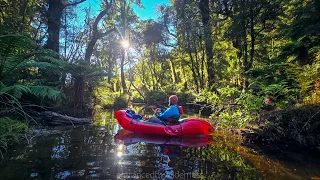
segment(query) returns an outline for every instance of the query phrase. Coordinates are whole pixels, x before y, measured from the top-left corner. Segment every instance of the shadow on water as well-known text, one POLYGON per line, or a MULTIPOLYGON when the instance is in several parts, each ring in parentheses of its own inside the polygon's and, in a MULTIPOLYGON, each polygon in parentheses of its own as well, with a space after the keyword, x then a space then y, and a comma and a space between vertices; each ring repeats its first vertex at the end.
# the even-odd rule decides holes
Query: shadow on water
POLYGON ((242 145, 241 141, 236 137, 217 132, 211 137, 191 137, 175 138, 133 134, 121 129, 114 118, 112 111, 101 111, 94 114, 95 123, 91 126, 82 126, 74 128, 55 130, 53 134, 39 136, 34 138, 29 145, 15 145, 0 164, 0 180, 13 179, 320 179, 320 162, 312 164, 307 161, 292 161, 266 156, 242 145))

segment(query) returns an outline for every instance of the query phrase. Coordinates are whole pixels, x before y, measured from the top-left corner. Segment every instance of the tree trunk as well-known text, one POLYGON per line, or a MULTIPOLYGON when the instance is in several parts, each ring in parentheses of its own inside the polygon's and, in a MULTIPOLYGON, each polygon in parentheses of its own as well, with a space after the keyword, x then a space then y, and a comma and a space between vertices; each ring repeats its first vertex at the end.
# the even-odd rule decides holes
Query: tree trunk
POLYGON ((181 61, 180 64, 180 65, 182 69, 182 71, 184 82, 184 90, 187 90, 188 88, 187 78, 186 75, 186 71, 184 67, 184 64, 183 66, 181 61))
POLYGON ((201 45, 200 43, 200 45, 202 50, 201 65, 201 75, 200 86, 203 90, 204 86, 204 70, 205 56, 205 51, 202 45, 202 40, 200 40, 201 45))
POLYGON ((243 68, 242 72, 243 74, 243 90, 246 91, 248 86, 248 81, 247 81, 245 73, 246 73, 248 65, 248 47, 247 36, 247 32, 245 24, 245 20, 243 26, 243 30, 244 46, 244 51, 243 68))
POLYGON ((82 76, 77 76, 75 77, 74 88, 74 94, 75 92, 74 99, 74 107, 78 107, 83 108, 84 104, 84 77, 82 76))
POLYGON ((209 0, 200 0, 199 5, 200 12, 202 17, 202 21, 204 28, 204 36, 206 51, 207 59, 207 63, 208 81, 208 85, 209 89, 213 88, 212 86, 214 82, 214 70, 213 53, 212 49, 213 45, 213 43, 211 35, 212 32, 210 22, 209 23, 210 17, 209 4, 209 0))
POLYGON ((114 64, 113 66, 113 57, 109 57, 107 61, 108 61, 108 65, 107 69, 108 75, 107 80, 110 85, 111 83, 111 81, 113 68, 114 64))
MULTIPOLYGON (((127 91, 127 89, 125 81, 124 68, 124 64, 125 56, 124 52, 122 52, 121 65, 120 63, 121 68, 120 66, 121 70, 121 82, 123 90, 123 93, 126 93, 127 91)), ((123 49, 122 51, 124 51, 123 49)))
POLYGON ((177 82, 177 76, 174 62, 171 58, 170 60, 170 64, 172 72, 172 76, 173 84, 176 84, 177 82))
POLYGON ((94 25, 93 23, 92 35, 91 39, 87 47, 85 55, 85 59, 90 65, 90 61, 93 51, 94 47, 98 39, 105 36, 109 35, 111 32, 115 31, 115 28, 113 28, 103 33, 99 32, 98 29, 98 25, 100 21, 104 16, 108 14, 109 9, 111 8, 112 4, 107 4, 106 9, 105 9, 99 13, 95 20, 94 25))
POLYGON ((142 79, 143 84, 146 84, 146 80, 145 67, 144 69, 145 66, 144 65, 145 63, 143 59, 142 60, 142 64, 141 69, 142 73, 141 71, 142 79))
MULTIPOLYGON (((201 88, 203 86, 203 82, 201 81, 200 72, 199 63, 199 59, 198 55, 197 48, 196 49, 197 43, 195 42, 195 38, 194 40, 194 44, 195 58, 195 67, 196 77, 198 82, 197 86, 199 86, 199 83, 201 88)), ((200 87, 196 88, 199 89, 199 88, 200 87)))
POLYGON ((91 124, 92 122, 92 120, 85 118, 77 118, 60 114, 55 112, 49 111, 45 111, 41 112, 32 112, 31 114, 36 121, 44 124, 53 126, 62 125, 78 125, 91 124))
POLYGON ((255 38, 254 23, 254 16, 252 7, 250 8, 251 20, 250 27, 251 43, 250 57, 250 61, 247 67, 246 71, 250 70, 252 67, 254 57, 255 49, 255 38))
POLYGON ((155 78, 153 77, 155 77, 154 73, 152 69, 153 69, 152 66, 153 63, 149 61, 150 62, 147 62, 148 69, 150 73, 151 79, 152 85, 151 83, 152 90, 155 90, 156 89, 156 85, 155 78))
POLYGON ((199 85, 197 80, 197 76, 195 71, 195 67, 193 57, 191 51, 188 51, 189 57, 190 57, 191 65, 191 69, 195 85, 196 85, 196 91, 199 92, 199 85))
POLYGON ((68 35, 67 20, 67 9, 65 9, 64 16, 64 24, 65 22, 64 27, 65 35, 64 50, 64 57, 67 58, 67 45, 68 35))
POLYGON ((23 7, 24 8, 20 9, 20 14, 22 17, 21 21, 20 26, 19 32, 22 33, 23 33, 23 32, 25 29, 25 24, 26 26, 25 21, 26 17, 24 16, 26 16, 26 12, 28 7, 28 4, 30 0, 25 0, 24 3, 23 7))
POLYGON ((59 53, 59 35, 61 24, 61 18, 65 7, 61 0, 48 0, 48 3, 49 7, 47 12, 48 28, 48 33, 47 48, 51 49, 58 53, 59 53))
MULTIPOLYGON (((112 5, 112 3, 108 3, 108 1, 106 1, 107 4, 105 9, 98 14, 93 25, 93 30, 91 39, 86 50, 85 56, 85 60, 90 66, 90 61, 93 51, 93 49, 98 39, 107 35, 108 35, 115 30, 114 28, 102 33, 98 31, 98 24, 103 17, 107 14, 112 5)), ((76 106, 80 105, 83 106, 84 96, 84 89, 85 87, 84 76, 78 76, 80 77, 75 77, 75 82, 74 86, 75 90, 75 94, 74 98, 75 104, 76 106)), ((86 0, 81 0, 78 2, 73 4, 77 4, 82 2, 86 0)), ((50 0, 52 1, 54 0, 50 0)))
POLYGON ((154 86, 154 90, 158 90, 158 76, 156 70, 156 63, 152 63, 151 65, 153 73, 153 77, 151 78, 153 78, 154 86))
POLYGON ((92 38, 91 39, 88 45, 86 50, 85 57, 86 63, 87 61, 90 65, 90 60, 93 53, 94 46, 99 38, 98 35, 98 33, 97 32, 93 32, 92 38))

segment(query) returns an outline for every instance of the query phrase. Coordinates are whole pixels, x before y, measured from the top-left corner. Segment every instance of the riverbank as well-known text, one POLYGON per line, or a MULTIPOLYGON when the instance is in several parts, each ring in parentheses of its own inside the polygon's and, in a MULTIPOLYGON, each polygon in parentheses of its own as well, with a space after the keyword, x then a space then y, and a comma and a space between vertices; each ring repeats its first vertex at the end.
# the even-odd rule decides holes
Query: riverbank
POLYGON ((314 150, 316 151, 320 149, 320 121, 319 123, 320 115, 320 106, 310 105, 304 105, 300 106, 294 107, 285 110, 273 111, 265 111, 260 114, 260 118, 253 122, 249 124, 244 128, 227 128, 227 131, 232 134, 237 134, 242 136, 245 142, 249 144, 257 144, 269 146, 278 147, 285 150, 288 149, 297 149, 297 151, 304 149, 304 150, 308 149, 312 151, 314 150))

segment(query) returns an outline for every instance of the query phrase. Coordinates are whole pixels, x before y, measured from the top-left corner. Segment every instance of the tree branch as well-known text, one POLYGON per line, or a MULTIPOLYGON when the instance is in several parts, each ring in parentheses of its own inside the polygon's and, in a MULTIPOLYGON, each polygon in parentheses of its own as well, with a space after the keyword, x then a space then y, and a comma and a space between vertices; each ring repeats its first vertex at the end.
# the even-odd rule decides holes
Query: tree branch
POLYGON ((65 7, 72 6, 74 6, 81 3, 87 1, 85 0, 80 0, 80 1, 72 3, 69 3, 65 5, 65 7))
POLYGON ((104 36, 109 34, 115 30, 115 28, 113 28, 103 33, 99 32, 98 29, 98 25, 100 21, 105 15, 109 14, 109 10, 111 9, 113 2, 113 0, 109 0, 111 1, 109 3, 108 0, 106 0, 106 9, 105 9, 99 13, 94 22, 92 31, 92 35, 86 50, 85 56, 85 60, 90 62, 90 59, 92 55, 94 46, 98 39, 104 36))
POLYGON ((104 10, 100 12, 96 18, 94 23, 93 26, 93 32, 98 31, 97 27, 99 22, 100 22, 100 21, 107 13, 108 9, 104 9, 104 10))
POLYGON ((165 25, 165 27, 167 31, 167 33, 175 38, 177 38, 177 35, 170 32, 168 25, 165 25))

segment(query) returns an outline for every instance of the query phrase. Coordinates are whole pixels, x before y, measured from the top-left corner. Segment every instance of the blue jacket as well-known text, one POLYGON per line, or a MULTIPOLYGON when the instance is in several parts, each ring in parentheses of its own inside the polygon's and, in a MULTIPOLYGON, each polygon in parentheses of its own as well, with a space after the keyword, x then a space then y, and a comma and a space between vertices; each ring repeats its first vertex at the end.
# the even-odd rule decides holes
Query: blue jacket
POLYGON ((166 121, 170 118, 175 119, 179 119, 180 117, 180 113, 179 109, 177 105, 171 105, 167 110, 163 109, 162 110, 162 111, 159 116, 160 119, 164 121, 166 121))

